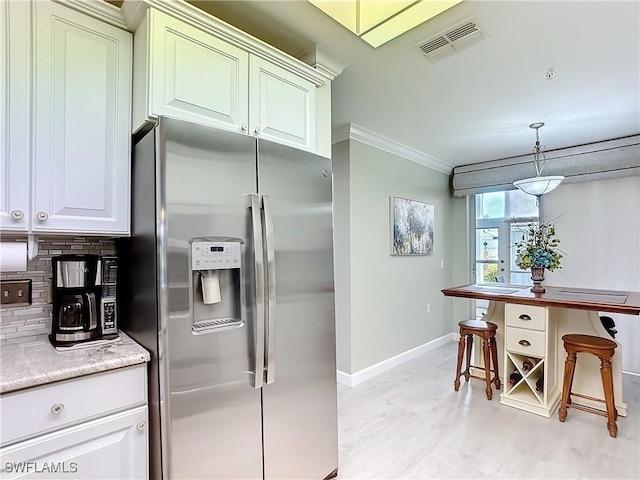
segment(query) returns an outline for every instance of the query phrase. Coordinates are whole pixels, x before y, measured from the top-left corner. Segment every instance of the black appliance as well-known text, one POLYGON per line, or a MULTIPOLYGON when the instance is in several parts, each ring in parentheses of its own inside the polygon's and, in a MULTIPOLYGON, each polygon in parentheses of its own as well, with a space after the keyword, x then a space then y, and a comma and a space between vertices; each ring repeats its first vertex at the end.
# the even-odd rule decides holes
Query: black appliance
POLYGON ((116 302, 117 259, 113 257, 101 257, 97 255, 64 255, 52 257, 53 277, 53 311, 51 341, 54 346, 69 346, 92 340, 114 338, 118 336, 116 302))

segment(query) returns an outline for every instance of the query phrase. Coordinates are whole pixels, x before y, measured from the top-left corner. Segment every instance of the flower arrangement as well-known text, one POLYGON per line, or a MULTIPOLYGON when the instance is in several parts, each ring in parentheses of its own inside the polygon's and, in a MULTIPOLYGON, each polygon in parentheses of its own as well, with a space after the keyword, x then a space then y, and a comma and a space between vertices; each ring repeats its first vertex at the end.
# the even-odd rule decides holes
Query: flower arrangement
POLYGON ((524 270, 528 270, 532 267, 540 267, 545 268, 551 271, 560 268, 560 260, 563 256, 561 252, 558 248, 560 241, 556 236, 555 225, 549 221, 538 224, 529 223, 524 231, 522 240, 516 243, 517 252, 515 261, 516 265, 524 270))

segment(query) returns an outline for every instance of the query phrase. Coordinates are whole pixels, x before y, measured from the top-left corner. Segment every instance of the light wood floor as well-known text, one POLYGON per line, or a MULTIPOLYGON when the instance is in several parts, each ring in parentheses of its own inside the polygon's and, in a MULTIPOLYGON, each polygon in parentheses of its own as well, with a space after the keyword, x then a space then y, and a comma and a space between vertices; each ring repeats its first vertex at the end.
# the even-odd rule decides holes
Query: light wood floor
POLYGON ((625 374, 623 381, 624 400, 628 405, 628 417, 618 417, 618 438, 610 438, 604 417, 570 409, 565 423, 559 423, 556 411, 549 419, 500 404, 496 394, 491 402, 486 400, 483 381, 471 379, 469 384, 462 383, 459 393, 454 391, 456 343, 452 342, 354 387, 338 386, 340 460, 339 479, 379 479, 496 478, 572 479, 577 478, 602 479, 640 479, 640 377, 625 374))

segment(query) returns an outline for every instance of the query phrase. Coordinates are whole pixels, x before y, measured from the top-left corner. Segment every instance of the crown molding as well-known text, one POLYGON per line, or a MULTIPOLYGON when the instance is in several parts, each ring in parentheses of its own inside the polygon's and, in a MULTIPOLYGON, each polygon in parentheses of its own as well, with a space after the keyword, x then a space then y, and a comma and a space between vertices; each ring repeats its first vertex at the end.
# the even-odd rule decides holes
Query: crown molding
POLYGON ((310 65, 331 80, 333 80, 342 73, 346 66, 333 55, 323 48, 317 45, 315 45, 295 56, 300 59, 300 60, 310 65))
POLYGON ((125 30, 128 30, 127 24, 119 7, 101 0, 52 0, 57 3, 68 7, 97 19, 104 22, 125 30))
POLYGON ((354 140, 409 160, 445 174, 450 175, 453 170, 453 166, 449 164, 410 147, 352 123, 339 126, 333 129, 332 134, 332 143, 337 143, 347 140, 354 140))

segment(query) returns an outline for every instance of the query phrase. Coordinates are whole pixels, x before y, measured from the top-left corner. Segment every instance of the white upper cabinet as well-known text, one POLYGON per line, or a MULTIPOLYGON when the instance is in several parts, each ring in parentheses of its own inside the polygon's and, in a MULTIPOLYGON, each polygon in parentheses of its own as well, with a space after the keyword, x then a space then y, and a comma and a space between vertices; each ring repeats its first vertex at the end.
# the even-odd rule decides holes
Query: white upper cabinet
MULTIPOLYGON (((311 67, 226 24, 191 5, 181 2, 174 2, 170 14, 163 10, 164 4, 160 3, 146 9, 136 28, 134 43, 134 69, 133 132, 139 130, 148 121, 164 115, 266 139, 330 157, 330 81, 311 67)), ((145 4, 125 1, 123 12, 139 8, 145 4)))
POLYGON ((150 23, 151 31, 150 51, 152 69, 150 77, 149 113, 154 116, 166 115, 235 131, 246 130, 248 123, 248 53, 186 24, 159 12, 151 11, 150 23))
POLYGON ((29 112, 30 60, 30 25, 29 4, 25 2, 3 1, 0 4, 0 228, 4 231, 25 231, 29 230, 30 192, 29 184, 30 178, 29 112))
POLYGON ((55 3, 36 0, 34 23, 34 111, 33 190, 31 230, 35 232, 55 232, 109 234, 129 234, 130 162, 131 61, 132 41, 130 33, 55 3))
POLYGON ((313 150, 315 146, 314 126, 315 122, 316 89, 315 85, 296 76, 286 70, 253 55, 251 59, 250 92, 250 130, 259 137, 307 150, 313 150))

